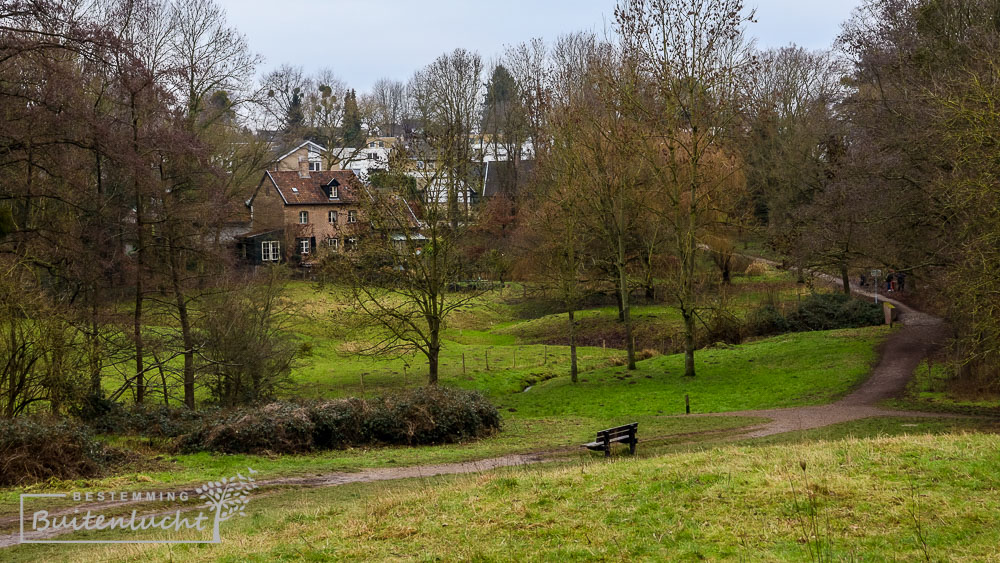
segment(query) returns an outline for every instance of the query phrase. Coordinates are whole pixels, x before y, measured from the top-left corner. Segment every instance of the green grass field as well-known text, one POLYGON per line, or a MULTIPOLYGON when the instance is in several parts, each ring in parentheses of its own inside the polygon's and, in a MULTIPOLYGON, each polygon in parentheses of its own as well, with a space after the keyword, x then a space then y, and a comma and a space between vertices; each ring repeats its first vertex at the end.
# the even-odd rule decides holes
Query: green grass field
POLYGON ((225 524, 223 544, 216 546, 21 546, 4 553, 8 561, 133 560, 234 561, 405 560, 755 560, 778 561, 838 560, 907 561, 922 560, 995 561, 1000 528, 991 525, 1000 506, 995 490, 1000 477, 1000 436, 958 432, 943 440, 940 435, 920 434, 774 445, 730 445, 672 455, 505 469, 482 474, 262 493, 251 502, 251 515, 225 524))

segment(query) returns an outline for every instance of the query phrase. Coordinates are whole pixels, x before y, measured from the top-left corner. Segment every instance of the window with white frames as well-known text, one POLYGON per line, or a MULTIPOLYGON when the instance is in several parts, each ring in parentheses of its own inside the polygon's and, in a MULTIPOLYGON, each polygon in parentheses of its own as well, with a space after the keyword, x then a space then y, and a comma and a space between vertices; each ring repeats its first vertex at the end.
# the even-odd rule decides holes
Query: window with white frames
POLYGON ((262 262, 276 262, 280 261, 280 243, 277 241, 262 241, 262 247, 261 258, 262 262))
POLYGON ((357 211, 355 210, 349 210, 348 213, 348 223, 356 223, 357 221, 357 211))
POLYGON ((305 255, 309 254, 311 249, 310 246, 310 239, 299 239, 299 250, 300 254, 305 255))
POLYGON ((299 216, 299 223, 302 224, 308 224, 309 220, 307 211, 300 211, 299 216))
POLYGON ((339 244, 339 240, 336 238, 331 237, 326 239, 326 242, 328 246, 332 251, 336 252, 338 249, 339 244))
POLYGON ((345 239, 345 250, 357 250, 357 238, 351 238, 345 239))
POLYGON ((310 161, 309 164, 309 171, 321 171, 321 161, 310 161))
POLYGON ((334 185, 330 187, 330 196, 328 196, 332 199, 340 197, 339 196, 338 186, 334 185))
POLYGON ((378 154, 374 151, 368 153, 368 159, 371 160, 378 160, 378 154))
POLYGON ((328 212, 328 222, 331 224, 337 224, 338 214, 336 210, 331 210, 329 211, 328 212))

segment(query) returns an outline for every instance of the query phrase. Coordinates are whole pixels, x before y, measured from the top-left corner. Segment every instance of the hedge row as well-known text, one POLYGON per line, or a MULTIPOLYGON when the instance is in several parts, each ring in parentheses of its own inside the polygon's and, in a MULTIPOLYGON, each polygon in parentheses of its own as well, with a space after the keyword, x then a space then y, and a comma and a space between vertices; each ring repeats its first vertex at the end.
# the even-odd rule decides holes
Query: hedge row
POLYGON ((182 451, 210 451, 226 453, 293 453, 371 445, 415 445, 449 443, 486 436, 500 429, 500 417, 496 408, 478 393, 446 388, 426 387, 398 393, 371 400, 352 398, 304 404, 277 402, 254 408, 246 408, 223 412, 205 418, 197 429, 180 437, 178 444, 182 451))

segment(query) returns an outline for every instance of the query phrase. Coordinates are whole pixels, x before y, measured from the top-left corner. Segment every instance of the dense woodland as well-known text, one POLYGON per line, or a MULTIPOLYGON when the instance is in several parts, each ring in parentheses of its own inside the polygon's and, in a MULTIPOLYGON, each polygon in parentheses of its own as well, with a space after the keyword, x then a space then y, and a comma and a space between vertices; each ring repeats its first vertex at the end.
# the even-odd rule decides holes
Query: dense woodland
POLYGON ((401 137, 386 172, 371 181, 364 238, 356 251, 330 256, 319 272, 355 304, 357 323, 375 335, 367 354, 417 349, 427 357, 434 384, 442 331, 451 313, 489 287, 459 287, 474 279, 523 282, 562 304, 573 341, 573 312, 592 293, 614 293, 625 329, 629 368, 636 365, 630 310, 636 300, 661 300, 678 308, 685 324, 686 375, 693 377, 698 336, 741 255, 766 251, 800 272, 819 270, 842 277, 845 288, 872 269, 902 273, 922 305, 947 316, 954 331, 949 353, 955 376, 995 386, 1000 358, 1000 165, 996 158, 1000 89, 1000 0, 864 0, 828 53, 792 47, 761 51, 751 41, 753 15, 740 0, 621 0, 608 37, 583 32, 512 46, 493 62, 460 48, 419 69, 408 82, 382 79, 368 92, 356 92, 329 70, 310 76, 292 64, 258 77, 261 60, 212 0, 7 0, 0 7, 0 301, 0 416, 84 412, 110 402, 196 405, 197 390, 221 406, 258 402, 279 394, 299 348, 286 329, 294 315, 280 288, 289 272, 279 267, 254 271, 238 264, 230 233, 250 192, 279 149, 308 138, 329 147, 360 147, 370 135, 401 137), (475 186, 473 137, 477 134, 514 162, 533 160, 530 174, 515 166, 499 196, 470 205, 458 194, 475 186), (436 182, 447 187, 444 205, 428 200, 421 188, 436 182), (406 173, 417 158, 437 163, 420 178, 406 173), (402 201, 419 212, 415 228, 402 201))

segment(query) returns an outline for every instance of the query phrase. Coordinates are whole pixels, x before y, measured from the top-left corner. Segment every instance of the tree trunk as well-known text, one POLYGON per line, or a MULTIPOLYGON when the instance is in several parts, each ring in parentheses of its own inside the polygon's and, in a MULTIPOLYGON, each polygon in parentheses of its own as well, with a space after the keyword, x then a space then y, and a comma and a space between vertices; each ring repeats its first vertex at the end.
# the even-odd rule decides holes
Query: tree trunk
POLYGON ((631 319, 627 280, 624 264, 619 267, 620 288, 619 286, 622 305, 623 319, 625 330, 627 357, 627 370, 636 370, 635 357, 635 348, 632 333, 632 324, 631 319))
POLYGON ((851 288, 847 262, 843 260, 840 264, 840 271, 844 294, 850 296, 851 294, 851 288))
POLYGON ((94 286, 93 291, 91 309, 91 327, 88 335, 90 352, 89 362, 90 366, 91 390, 91 395, 98 398, 103 396, 102 387, 102 368, 100 359, 101 355, 100 336, 100 325, 98 319, 99 311, 97 301, 97 290, 94 286))
POLYGON ((576 341, 575 318, 575 312, 572 307, 568 309, 569 327, 570 353, 571 369, 571 380, 574 384, 578 382, 578 373, 577 352, 576 341))
POLYGON ((168 237, 169 266, 171 275, 171 280, 176 302, 182 335, 184 365, 183 372, 184 400, 186 406, 191 409, 195 409, 194 366, 194 347, 190 319, 180 281, 180 265, 177 258, 177 251, 173 243, 173 239, 168 237))
POLYGON ((428 353, 426 354, 428 361, 428 385, 436 386, 438 382, 439 363, 440 345, 433 345, 428 348, 428 353))
POLYGON ((618 308, 618 318, 619 322, 625 322, 625 315, 623 303, 620 292, 616 287, 615 294, 616 304, 618 308))
MULTIPOLYGON (((144 292, 143 277, 145 245, 143 233, 142 210, 142 204, 137 202, 137 227, 138 231, 137 242, 137 259, 135 289, 134 332, 136 375, 136 404, 143 404, 145 396, 144 357, 144 346, 142 330, 144 292)), ((140 195, 137 199, 141 199, 140 195)))
MULTIPOLYGON (((136 396, 136 404, 144 403, 145 389, 142 326, 143 310, 143 276, 145 251, 144 228, 143 220, 144 216, 144 197, 141 192, 138 174, 133 178, 136 212, 136 247, 137 259, 135 285, 134 331, 136 374, 135 382, 136 396)), ((139 123, 136 111, 136 99, 134 94, 131 98, 133 145, 133 151, 135 155, 139 155, 138 136, 139 123)))
POLYGON ((695 349, 695 341, 694 337, 695 331, 695 318, 693 312, 682 311, 685 327, 685 377, 695 377, 694 355, 695 349))

